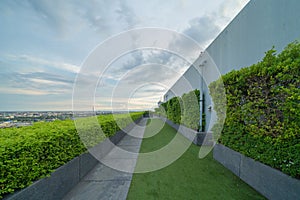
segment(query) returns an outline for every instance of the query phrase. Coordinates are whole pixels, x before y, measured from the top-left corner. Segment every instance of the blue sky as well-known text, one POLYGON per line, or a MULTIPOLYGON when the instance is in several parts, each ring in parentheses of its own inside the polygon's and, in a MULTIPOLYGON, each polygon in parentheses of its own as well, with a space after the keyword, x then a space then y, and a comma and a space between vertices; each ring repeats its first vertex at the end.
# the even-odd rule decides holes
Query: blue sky
MULTIPOLYGON (((77 74, 80 70, 81 65, 95 47, 108 38, 127 30, 146 27, 155 27, 173 30, 187 35, 197 41, 201 47, 205 48, 221 31, 246 4, 249 0, 172 0, 160 1, 118 0, 114 1, 104 0, 10 0, 0 0, 0 7, 0 101, 0 110, 4 111, 27 110, 72 110, 72 98, 73 84, 77 74)), ((113 64, 103 85, 107 85, 96 94, 95 106, 102 110, 109 109, 109 97, 112 90, 124 75, 124 69, 131 70, 136 66, 150 62, 161 63, 169 65, 176 71, 176 75, 165 74, 164 79, 168 78, 170 84, 175 81, 187 68, 188 64, 163 51, 154 51, 144 50, 130 53, 117 59, 113 64)), ((114 99, 115 109, 127 109, 124 105, 130 103, 130 109, 144 109, 148 107, 154 107, 167 89, 158 84, 140 86, 139 92, 133 94, 130 98, 120 95, 114 99)), ((137 82, 141 76, 125 77, 137 82)), ((147 67, 150 76, 153 68, 147 67)))

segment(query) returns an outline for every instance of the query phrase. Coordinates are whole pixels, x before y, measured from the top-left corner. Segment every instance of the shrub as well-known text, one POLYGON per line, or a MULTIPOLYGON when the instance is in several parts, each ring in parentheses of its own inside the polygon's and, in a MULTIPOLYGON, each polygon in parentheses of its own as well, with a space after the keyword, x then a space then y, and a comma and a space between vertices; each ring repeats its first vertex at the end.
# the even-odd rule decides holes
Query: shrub
POLYGON ((180 124, 181 120, 182 106, 182 99, 179 97, 174 97, 168 101, 167 104, 167 118, 174 122, 175 123, 180 124))
MULTIPOLYGON (((262 61, 249 67, 237 71, 233 71, 221 77, 226 91, 227 105, 227 109, 225 122, 219 142, 227 146, 248 156, 280 170, 296 178, 300 178, 300 76, 300 44, 297 42, 290 44, 277 56, 274 49, 268 51, 262 61)), ((210 90, 215 106, 222 105, 217 91, 220 86, 221 79, 209 85, 210 90)))
POLYGON ((200 97, 200 91, 198 90, 194 90, 182 96, 183 107, 182 124, 183 124, 188 127, 195 130, 199 130, 200 114, 200 109, 199 105, 200 97))
POLYGON ((174 97, 166 102, 161 104, 161 105, 157 110, 156 108, 156 113, 167 118, 177 124, 182 124, 190 128, 195 130, 199 130, 200 112, 199 102, 200 98, 200 91, 198 90, 194 90, 190 92, 185 94, 184 93, 182 97, 174 97))
MULTIPOLYGON (((78 135, 73 121, 69 120, 63 120, 65 121, 43 122, 36 123, 32 126, 25 127, 0 129, 0 198, 5 194, 11 193, 18 189, 24 188, 31 184, 32 182, 48 175, 57 168, 86 151, 86 149, 81 141, 81 139, 78 135)), ((135 120, 142 116, 142 112, 138 113, 132 113, 128 116, 123 114, 115 115, 116 120, 112 115, 104 115, 98 116, 99 122, 104 132, 107 137, 112 135, 121 128, 116 123, 117 120, 122 129, 131 122, 131 118, 135 120)), ((93 127, 86 127, 92 131, 93 127)))

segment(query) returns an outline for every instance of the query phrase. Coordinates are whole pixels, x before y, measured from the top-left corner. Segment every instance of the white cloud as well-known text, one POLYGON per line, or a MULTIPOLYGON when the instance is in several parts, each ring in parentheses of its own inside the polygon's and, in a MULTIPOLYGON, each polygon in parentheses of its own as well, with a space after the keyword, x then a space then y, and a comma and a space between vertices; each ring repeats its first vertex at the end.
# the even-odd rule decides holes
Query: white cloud
POLYGON ((44 95, 55 94, 59 94, 64 91, 53 91, 51 92, 43 90, 33 89, 26 89, 18 88, 0 87, 0 93, 5 94, 10 94, 27 95, 31 95, 35 96, 44 95))
POLYGON ((135 27, 138 23, 137 17, 134 12, 133 10, 128 4, 125 0, 119 0, 119 5, 120 5, 118 9, 116 9, 116 13, 119 15, 118 18, 119 19, 124 21, 126 29, 129 29, 135 27))
MULTIPOLYGON (((73 4, 69 1, 65 1, 33 0, 27 0, 26 2, 33 11, 32 13, 35 17, 35 21, 40 23, 40 26, 44 27, 43 29, 54 36, 63 38, 66 37, 72 33, 71 29, 76 32, 77 26, 72 26, 74 16, 77 20, 76 21, 80 20, 73 11, 73 4)), ((28 9, 28 5, 23 5, 27 9, 28 9)))
POLYGON ((182 32, 189 36, 198 42, 202 46, 200 47, 206 48, 228 24, 241 10, 250 0, 225 0, 220 3, 219 8, 215 8, 217 12, 213 10, 205 13, 201 16, 191 19, 187 28, 182 32))
POLYGON ((29 65, 39 66, 42 67, 46 66, 50 68, 53 67, 59 70, 68 71, 66 72, 74 73, 78 73, 80 69, 80 67, 73 64, 63 62, 53 61, 48 60, 41 58, 29 55, 23 54, 25 55, 6 55, 6 57, 12 60, 20 62, 26 63, 29 65))
POLYGON ((221 14, 221 17, 224 17, 230 20, 238 14, 241 10, 250 0, 226 0, 225 2, 224 0, 219 9, 219 13, 221 14))
POLYGON ((12 67, 9 71, 4 73, 0 73, 0 82, 1 86, 0 93, 5 94, 32 95, 34 96, 43 95, 62 95, 67 94, 71 95, 72 91, 73 83, 75 76, 75 70, 78 67, 69 66, 68 64, 52 62, 37 58, 28 56, 9 56, 9 59, 13 60, 13 65, 22 65, 25 70, 21 70, 17 67, 18 68, 12 67), (28 69, 25 68, 29 65, 28 69), (47 66, 51 64, 51 67, 47 66), (35 68, 31 66, 37 66, 35 68))
POLYGON ((198 17, 191 20, 190 19, 189 26, 183 33, 189 36, 195 40, 200 44, 203 49, 215 38, 220 31, 220 29, 215 23, 216 20, 214 16, 210 15, 205 15, 207 16, 198 17))
POLYGON ((35 78, 31 78, 28 80, 37 84, 42 84, 49 87, 50 85, 55 86, 61 85, 64 86, 69 86, 69 84, 65 82, 61 82, 49 80, 35 78))
POLYGON ((38 17, 42 19, 44 22, 64 36, 74 34, 71 32, 79 32, 85 29, 90 29, 90 31, 94 31, 103 36, 109 36, 114 32, 132 28, 138 23, 136 15, 127 2, 123 0, 114 1, 104 0, 91 0, 87 1, 77 0, 70 1, 70 0, 59 1, 39 0, 28 0, 29 3, 35 11, 38 17))
MULTIPOLYGON (((80 69, 79 65, 90 50, 100 42, 113 35, 129 29, 145 26, 160 27, 183 32, 197 41, 203 48, 209 44, 232 18, 249 0, 226 0, 198 1, 194 0, 184 1, 156 1, 147 2, 135 0, 119 0, 115 1, 105 0, 91 0, 87 1, 77 0, 52 1, 46 0, 29 0, 23 1, 12 0, 8 1, 0 1, 0 21, 3 26, 0 31, 2 37, 0 49, 0 59, 9 54, 4 60, 0 60, 0 81, 1 85, 0 94, 18 94, 37 97, 51 95, 59 97, 64 94, 71 95, 74 78, 80 69)), ((106 99, 116 84, 123 84, 123 94, 116 100, 119 105, 124 105, 128 99, 124 97, 131 87, 152 81, 172 85, 187 68, 189 64, 174 55, 167 52, 155 51, 131 53, 127 59, 122 60, 103 76, 102 86, 106 88, 100 96, 106 99), (155 65, 138 70, 138 66, 151 63, 155 65), (168 66, 168 71, 156 66, 163 65, 168 66), (126 72, 130 72, 127 76, 123 77, 126 72)), ((155 103, 163 92, 154 86, 138 92, 132 100, 132 105, 142 107, 155 103)), ((191 52, 191 58, 196 56, 201 52, 194 52, 195 48, 191 48, 191 45, 181 41, 172 43, 187 52, 191 52)), ((99 79, 95 74, 88 74, 83 84, 95 84, 90 81, 99 79)), ((52 105, 59 107, 62 102, 58 100, 51 104, 51 99, 43 104, 39 103, 40 106, 52 105)), ((170 37, 164 39, 169 42, 170 37)))

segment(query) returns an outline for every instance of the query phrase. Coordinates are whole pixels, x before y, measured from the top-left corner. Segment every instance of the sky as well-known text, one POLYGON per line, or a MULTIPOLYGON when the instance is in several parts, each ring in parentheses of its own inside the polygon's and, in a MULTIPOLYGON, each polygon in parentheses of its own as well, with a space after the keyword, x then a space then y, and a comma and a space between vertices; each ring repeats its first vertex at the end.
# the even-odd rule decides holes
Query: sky
MULTIPOLYGON (((82 71, 84 64, 95 49, 114 37, 127 31, 151 27, 177 32, 193 39, 201 48, 205 49, 249 1, 249 0, 156 0, 149 1, 139 0, 49 0, 0 0, 0 111, 21 111, 72 110, 74 83, 82 71)), ((97 110, 133 110, 154 108, 163 95, 191 64, 187 61, 163 49, 139 49, 117 57, 105 69, 105 74, 98 75, 92 80, 97 80, 94 95, 93 107, 97 110)), ((107 52, 101 52, 100 58, 107 52)), ((145 40, 152 36, 147 35, 145 40)), ((92 79, 87 76, 86 80, 92 79)))

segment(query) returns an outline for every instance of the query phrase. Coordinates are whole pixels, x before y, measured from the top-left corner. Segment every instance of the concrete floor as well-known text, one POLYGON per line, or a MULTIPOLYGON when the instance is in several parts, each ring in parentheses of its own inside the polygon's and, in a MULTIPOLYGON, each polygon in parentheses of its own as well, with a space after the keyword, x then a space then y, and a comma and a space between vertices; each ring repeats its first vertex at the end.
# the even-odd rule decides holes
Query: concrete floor
POLYGON ((127 196, 138 155, 144 132, 146 125, 147 119, 142 119, 137 126, 134 127, 106 156, 102 158, 98 164, 62 199, 67 200, 99 200, 103 199, 108 200, 125 200, 127 196))

